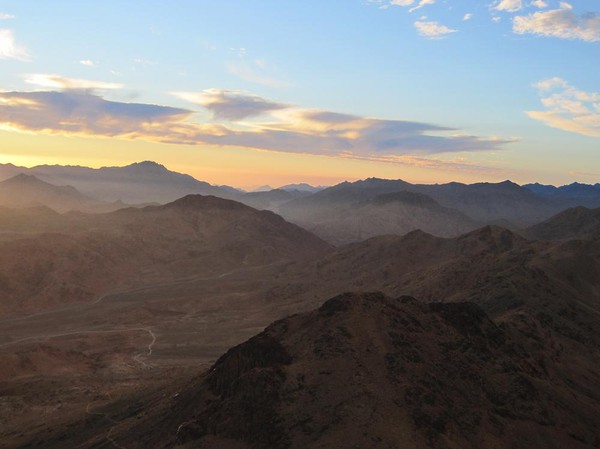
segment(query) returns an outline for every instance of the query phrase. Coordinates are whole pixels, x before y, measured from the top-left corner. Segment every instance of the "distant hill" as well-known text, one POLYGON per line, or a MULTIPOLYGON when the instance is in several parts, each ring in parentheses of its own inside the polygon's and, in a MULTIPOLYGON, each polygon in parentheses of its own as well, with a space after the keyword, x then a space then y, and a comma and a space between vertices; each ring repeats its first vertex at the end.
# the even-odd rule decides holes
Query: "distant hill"
POLYGON ((265 209, 277 212, 281 205, 298 198, 301 198, 310 195, 310 192, 295 190, 274 189, 267 191, 256 191, 247 193, 238 198, 239 201, 254 208, 261 210, 265 209))
POLYGON ((376 236, 389 234, 402 235, 418 229, 443 237, 453 237, 477 228, 480 224, 458 211, 441 206, 434 200, 426 195, 408 191, 381 194, 369 200, 346 206, 332 207, 330 211, 313 220, 297 217, 297 222, 304 227, 329 242, 338 245, 362 240, 376 236))
POLYGON ((327 187, 322 186, 313 186, 309 184, 305 183, 301 183, 297 184, 290 184, 279 187, 279 189, 283 190, 292 191, 296 190, 297 191, 314 193, 324 189, 325 188, 327 187))
MULTIPOLYGON (((128 208, 105 214, 91 214, 75 213, 62 216, 62 221, 51 225, 52 234, 45 233, 26 235, 0 242, 0 312, 37 311, 72 302, 89 301, 99 293, 111 289, 160 283, 189 276, 217 276, 239 268, 273 264, 314 256, 328 250, 330 246, 310 233, 268 211, 261 212, 236 202, 210 196, 190 195, 165 205, 140 208, 128 208)), ((0 225, 7 222, 10 230, 10 219, 0 217, 0 225)))
POLYGON ((59 186, 50 184, 39 179, 32 175, 20 174, 8 179, 0 182, 0 206, 16 208, 30 208, 36 206, 46 206, 58 212, 65 212, 73 210, 92 211, 105 211, 114 210, 124 206, 123 204, 111 204, 95 200, 81 193, 71 186, 59 186))
POLYGON ((25 168, 5 165, 0 167, 0 178, 4 177, 6 173, 13 173, 17 172, 33 175, 44 181, 58 185, 71 185, 85 195, 95 199, 112 202, 119 201, 131 204, 156 203, 166 203, 189 194, 213 195, 225 198, 234 198, 242 193, 237 190, 226 186, 220 187, 211 185, 205 182, 197 180, 191 176, 171 171, 159 164, 149 161, 145 161, 122 167, 104 167, 97 169, 76 166, 44 165, 31 168, 25 168))
POLYGON ((562 240, 577 239, 600 238, 600 208, 591 209, 582 206, 566 210, 541 223, 535 225, 525 230, 524 235, 530 238, 545 240, 562 240))

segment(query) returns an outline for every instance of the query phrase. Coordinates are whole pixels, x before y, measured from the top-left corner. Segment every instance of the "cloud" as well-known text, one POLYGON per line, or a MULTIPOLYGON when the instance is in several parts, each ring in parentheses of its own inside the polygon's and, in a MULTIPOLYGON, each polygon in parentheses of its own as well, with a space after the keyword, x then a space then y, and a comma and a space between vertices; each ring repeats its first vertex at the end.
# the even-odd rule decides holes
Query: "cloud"
POLYGON ((88 91, 75 90, 62 92, 0 92, 0 123, 12 128, 29 131, 40 131, 53 134, 136 137, 145 134, 151 134, 152 129, 166 123, 175 123, 189 116, 191 112, 186 110, 148 104, 126 103, 108 101, 88 91))
POLYGON ((47 89, 78 89, 105 90, 118 89, 123 87, 122 84, 88 80, 80 79, 67 78, 60 75, 52 74, 30 74, 25 77, 25 82, 37 86, 47 89))
POLYGON ((595 42, 600 41, 600 15, 595 13, 589 13, 579 16, 573 13, 571 5, 561 1, 559 9, 544 11, 540 11, 524 16, 516 16, 513 20, 513 31, 518 34, 532 34, 547 37, 554 37, 568 39, 577 39, 589 42, 595 42))
POLYGON ((85 60, 81 60, 78 62, 82 65, 89 67, 94 67, 96 64, 91 60, 87 59, 85 60))
POLYGON ((287 108, 289 107, 283 104, 270 101, 255 95, 245 94, 239 91, 226 90, 220 89, 211 89, 200 92, 174 92, 174 95, 189 102, 201 105, 210 111, 215 119, 223 119, 231 121, 237 121, 252 117, 263 115, 265 113, 287 108))
POLYGON ((113 102, 86 90, 68 90, 61 92, 0 92, 0 126, 7 129, 55 134, 100 137, 113 137, 176 144, 221 146, 349 158, 400 162, 405 157, 420 157, 435 154, 498 150, 514 140, 494 137, 487 138, 464 134, 455 129, 433 124, 401 120, 386 120, 283 105, 255 96, 214 89, 200 94, 213 100, 199 99, 218 117, 257 117, 259 113, 269 115, 262 121, 223 123, 200 123, 193 121, 196 116, 191 110, 148 104, 113 102), (239 107, 241 112, 233 112, 234 107, 239 107))
POLYGON ((412 13, 414 11, 424 7, 425 6, 435 4, 436 0, 420 0, 418 4, 415 6, 409 9, 410 10, 408 11, 412 13))
POLYGON ((531 2, 531 5, 541 9, 547 8, 548 6, 548 4, 543 0, 535 0, 531 2))
POLYGON ((421 36, 426 37, 430 39, 440 39, 445 38, 447 34, 453 33, 458 31, 456 30, 440 24, 434 21, 416 21, 414 25, 418 32, 421 36))
POLYGON ((0 59, 13 59, 23 61, 29 61, 31 58, 26 48, 16 43, 15 37, 13 31, 8 29, 0 29, 0 59))
POLYGON ((523 0, 500 0, 494 7, 495 10, 509 12, 515 12, 519 11, 523 9, 523 0))
POLYGON ((463 17, 463 21, 467 21, 472 19, 473 15, 472 13, 466 13, 463 17))
POLYGON ((526 111, 527 115, 531 118, 543 122, 548 126, 592 137, 600 137, 600 93, 583 91, 571 85, 561 78, 556 77, 538 82, 533 86, 539 91, 542 105, 547 109, 540 111, 526 111))
POLYGON ((7 20, 14 19, 15 17, 15 16, 11 14, 3 13, 0 12, 0 20, 7 20))

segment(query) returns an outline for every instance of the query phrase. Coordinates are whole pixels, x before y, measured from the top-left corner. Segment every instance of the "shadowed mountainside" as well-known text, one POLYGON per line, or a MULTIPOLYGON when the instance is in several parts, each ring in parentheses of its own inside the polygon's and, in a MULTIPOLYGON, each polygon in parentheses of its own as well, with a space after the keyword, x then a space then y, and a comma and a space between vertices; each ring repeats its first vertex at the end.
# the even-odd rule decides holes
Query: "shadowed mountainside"
POLYGON ((343 447, 380 448, 466 448, 595 447, 599 440, 598 427, 600 414, 593 415, 584 397, 551 372, 507 331, 490 321, 483 311, 471 303, 421 303, 410 297, 391 299, 379 294, 345 294, 327 301, 317 310, 275 322, 259 335, 230 350, 216 362, 205 377, 197 379, 178 393, 175 399, 164 401, 142 419, 125 421, 113 433, 113 438, 125 447, 235 448, 269 449, 343 447))
POLYGON ((256 210, 236 202, 210 196, 190 195, 163 206, 121 209, 112 213, 94 215, 74 213, 61 216, 63 223, 52 222, 52 233, 17 234, 0 242, 0 293, 3 299, 0 309, 3 314, 20 311, 39 311, 60 304, 92 300, 100 292, 127 287, 170 281, 188 276, 213 276, 243 267, 274 264, 283 261, 313 257, 329 249, 329 245, 308 232, 287 222, 272 212, 256 210))
POLYGON ((581 206, 574 208, 568 209, 558 214, 543 222, 526 229, 523 233, 526 237, 542 240, 562 240, 577 239, 600 238, 600 208, 591 209, 581 206))

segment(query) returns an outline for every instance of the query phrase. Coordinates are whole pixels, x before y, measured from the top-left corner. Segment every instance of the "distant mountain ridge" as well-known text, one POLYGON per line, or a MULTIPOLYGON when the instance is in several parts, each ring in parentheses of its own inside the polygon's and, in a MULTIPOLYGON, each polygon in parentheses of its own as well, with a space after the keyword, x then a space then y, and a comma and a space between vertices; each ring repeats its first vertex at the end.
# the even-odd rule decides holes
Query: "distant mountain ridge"
MULTIPOLYGON (((189 194, 211 195, 242 202, 252 207, 274 211, 288 220, 314 232, 334 244, 342 244, 387 233, 400 234, 419 229, 441 236, 453 237, 485 224, 498 224, 512 229, 526 228, 543 221, 568 208, 582 206, 593 208, 600 207, 600 184, 592 185, 577 183, 559 187, 537 184, 519 185, 513 182, 463 184, 456 182, 441 184, 412 184, 403 180, 372 178, 351 182, 344 182, 327 188, 315 187, 305 183, 290 184, 274 190, 264 185, 261 191, 247 193, 228 186, 216 186, 181 173, 174 172, 155 162, 143 161, 123 167, 105 167, 97 169, 76 166, 44 165, 31 168, 17 167, 11 164, 0 165, 0 180, 22 173, 35 176, 42 181, 59 186, 71 186, 91 200, 110 202, 121 201, 128 204, 168 203, 189 194)), ((27 204, 52 206, 41 200, 27 204)), ((60 211, 68 210, 61 206, 60 211)))
POLYGON ((600 207, 600 183, 592 185, 575 182, 570 184, 558 187, 551 185, 545 185, 537 183, 529 184, 525 184, 523 187, 527 188, 533 192, 543 197, 562 202, 566 206, 584 206, 593 208, 600 207))
POLYGON ((234 198, 242 194, 238 190, 227 186, 219 187, 196 179, 189 175, 171 171, 162 165, 151 161, 145 161, 122 167, 104 167, 96 169, 78 166, 43 165, 30 168, 18 167, 11 165, 0 165, 0 179, 9 177, 19 173, 29 174, 49 183, 57 185, 71 185, 85 195, 98 200, 109 201, 121 201, 131 204, 137 204, 157 202, 162 203, 173 201, 188 194, 214 195, 224 198, 234 198))
POLYGON ((93 199, 81 193, 73 187, 68 185, 58 186, 45 182, 30 174, 19 174, 11 178, 0 182, 0 206, 16 208, 25 208, 45 206, 58 212, 66 212, 74 210, 79 210, 91 212, 97 212, 114 210, 126 206, 121 203, 107 203, 93 199))

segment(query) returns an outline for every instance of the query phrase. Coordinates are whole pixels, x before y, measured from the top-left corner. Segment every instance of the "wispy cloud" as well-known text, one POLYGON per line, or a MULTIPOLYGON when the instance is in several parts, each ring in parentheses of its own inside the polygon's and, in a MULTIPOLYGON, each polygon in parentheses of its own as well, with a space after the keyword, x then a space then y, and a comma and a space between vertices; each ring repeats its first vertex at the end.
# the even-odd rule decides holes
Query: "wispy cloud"
POLYGON ((174 95, 189 102, 203 106, 210 111, 215 119, 222 119, 232 121, 237 121, 252 117, 257 117, 269 112, 288 108, 289 106, 284 104, 273 102, 262 98, 258 96, 237 91, 220 89, 209 89, 201 92, 173 92, 174 95))
POLYGON ((471 13, 466 13, 463 17, 463 21, 468 21, 472 19, 473 18, 473 14, 471 13))
POLYGON ((193 110, 148 104, 109 101, 89 90, 67 90, 60 92, 0 92, 0 124, 5 128, 44 133, 100 137, 116 137, 176 144, 220 146, 382 161, 404 163, 406 158, 424 158, 428 155, 497 150, 514 140, 495 137, 482 137, 465 134, 456 129, 433 124, 401 120, 385 120, 320 110, 307 109, 275 102, 252 95, 215 89, 194 94, 177 94, 197 104, 202 104, 223 122, 198 123, 193 120, 197 117, 193 110), (243 117, 254 119, 243 122, 243 117), (265 116, 263 120, 256 120, 261 115, 265 116))
POLYGON ((96 63, 93 61, 89 59, 84 59, 86 60, 81 60, 78 62, 82 65, 89 67, 95 67, 96 63))
POLYGON ((449 34, 457 32, 457 30, 448 27, 444 25, 438 23, 434 21, 416 21, 414 25, 420 35, 427 38, 432 39, 443 39, 449 34))
POLYGON ((514 17, 513 22, 513 31, 518 34, 532 34, 540 36, 561 38, 568 39, 577 39, 589 42, 595 42, 600 41, 600 15, 596 13, 589 13, 579 16, 574 13, 570 4, 565 2, 561 2, 559 9, 555 9, 546 11, 539 11, 532 14, 514 17))
POLYGON ((0 20, 7 20, 14 19, 15 17, 14 15, 0 12, 0 20))
POLYGON ((436 3, 436 0, 420 0, 417 5, 409 9, 409 12, 413 12, 414 11, 422 8, 428 5, 431 5, 436 3))
POLYGON ((583 91, 571 85, 563 79, 557 77, 544 80, 533 86, 539 90, 542 105, 547 109, 540 111, 526 111, 529 117, 542 122, 551 127, 592 137, 600 137, 600 93, 583 91))
POLYGON ((103 90, 109 90, 123 88, 122 84, 99 81, 80 79, 67 78, 56 74, 30 74, 25 76, 25 82, 45 89, 80 89, 103 90))
POLYGON ((13 59, 23 61, 28 61, 32 59, 27 49, 23 46, 17 43, 13 31, 9 29, 0 29, 0 59, 13 59))

